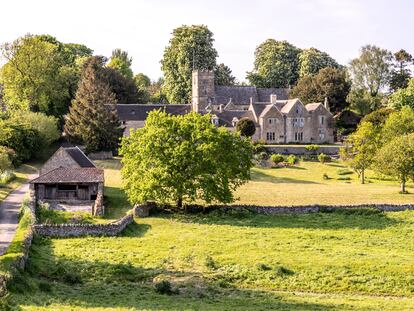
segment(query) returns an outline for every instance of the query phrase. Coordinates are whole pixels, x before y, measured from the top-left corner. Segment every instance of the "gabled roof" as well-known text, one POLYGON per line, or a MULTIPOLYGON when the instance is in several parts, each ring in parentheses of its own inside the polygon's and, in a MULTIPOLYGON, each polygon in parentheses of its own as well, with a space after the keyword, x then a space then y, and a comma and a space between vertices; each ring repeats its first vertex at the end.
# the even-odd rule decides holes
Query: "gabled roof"
POLYGON ((305 106, 308 111, 313 111, 317 109, 318 107, 322 105, 322 103, 311 103, 309 104, 308 104, 305 106))
POLYGON ((286 104, 282 107, 281 112, 287 114, 289 113, 296 103, 301 103, 299 99, 295 98, 296 99, 292 99, 288 100, 286 104))
POLYGON ((52 170, 42 175, 37 178, 30 181, 30 183, 34 184, 41 183, 89 183, 104 182, 104 170, 96 168, 68 168, 60 167, 52 170))
POLYGON ((137 121, 145 121, 147 117, 149 112, 160 109, 170 114, 175 115, 183 115, 189 113, 191 110, 191 105, 187 104, 117 104, 116 107, 118 118, 122 121, 128 121, 132 120, 137 121))
POLYGON ((96 167, 92 161, 83 153, 83 151, 76 146, 77 147, 73 147, 65 148, 63 149, 71 156, 73 160, 78 163, 80 167, 85 168, 94 168, 96 167))
POLYGON ((220 125, 230 126, 232 127, 233 118, 237 118, 239 120, 243 118, 247 118, 252 120, 253 121, 255 120, 251 111, 241 110, 225 110, 221 112, 217 112, 213 113, 219 118, 220 125))
POLYGON ((273 109, 277 111, 280 115, 281 113, 277 107, 273 104, 268 104, 270 105, 266 105, 266 107, 261 113, 259 117, 262 118, 271 110, 273 109))

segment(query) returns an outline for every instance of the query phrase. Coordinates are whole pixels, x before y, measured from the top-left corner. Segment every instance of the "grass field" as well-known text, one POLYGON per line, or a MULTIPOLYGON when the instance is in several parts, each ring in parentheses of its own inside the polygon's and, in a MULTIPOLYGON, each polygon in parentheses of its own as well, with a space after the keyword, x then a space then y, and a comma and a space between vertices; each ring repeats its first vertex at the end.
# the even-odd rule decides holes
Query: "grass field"
MULTIPOLYGON (((35 239, 31 252, 27 270, 16 282, 9 302, 13 310, 87 310, 91 311, 128 310, 414 310, 414 211, 383 213, 373 210, 357 210, 301 215, 286 215, 268 216, 242 212, 221 213, 216 211, 207 215, 162 214, 135 221, 121 237, 95 237, 71 239, 35 239), (178 292, 169 295, 156 292, 153 285, 161 280, 168 280, 178 292)), ((339 167, 304 162, 298 169, 253 169, 254 184, 264 192, 264 185, 276 187, 280 191, 293 180, 297 180, 298 191, 307 190, 313 169, 324 168, 320 173, 313 172, 317 185, 339 189, 346 184, 336 180, 321 180, 323 171, 333 178, 339 167)), ((128 209, 127 199, 120 189, 119 161, 112 160, 99 163, 106 168, 106 194, 110 205, 108 218, 117 218, 128 209)), ((397 183, 373 181, 362 189, 381 188, 389 190, 389 198, 399 199, 397 183)), ((265 202, 282 201, 275 189, 271 197, 256 199, 265 202)), ((254 199, 252 191, 242 202, 254 199)), ((349 199, 353 198, 354 193, 348 193, 349 199)), ((360 186, 352 180, 350 185, 360 186)))

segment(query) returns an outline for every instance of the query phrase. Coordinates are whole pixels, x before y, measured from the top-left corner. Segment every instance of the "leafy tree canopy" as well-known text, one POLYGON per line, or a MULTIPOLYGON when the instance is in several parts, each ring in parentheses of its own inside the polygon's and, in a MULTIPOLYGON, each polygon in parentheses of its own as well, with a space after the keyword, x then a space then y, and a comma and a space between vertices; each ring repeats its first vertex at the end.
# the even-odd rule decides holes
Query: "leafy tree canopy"
POLYGON ((397 109, 399 109, 406 106, 410 107, 414 109, 414 78, 411 78, 408 83, 408 84, 405 88, 401 88, 399 89, 390 96, 388 103, 390 107, 397 109))
POLYGON ((256 130, 256 128, 255 123, 251 120, 247 118, 240 119, 236 126, 236 130, 240 133, 241 136, 247 137, 251 137, 255 134, 256 130))
POLYGON ((379 150, 374 161, 374 168, 378 173, 390 176, 398 179, 401 184, 401 193, 406 193, 405 185, 408 180, 413 178, 414 174, 414 133, 398 136, 392 139, 379 150))
POLYGON ((196 25, 188 26, 184 25, 173 30, 169 44, 165 49, 161 64, 165 79, 164 88, 167 98, 170 103, 191 103, 192 69, 200 69, 213 70, 216 65, 217 52, 213 45, 213 34, 205 25, 196 25))
POLYGON ((202 116, 196 113, 192 113, 182 116, 173 116, 161 111, 153 111, 149 114, 144 128, 132 131, 130 137, 125 137, 122 141, 120 152, 123 156, 122 161, 123 165, 122 172, 126 192, 132 204, 140 203, 148 200, 155 200, 163 202, 175 201, 179 207, 185 202, 193 202, 200 199, 208 203, 216 201, 228 204, 234 200, 233 191, 249 179, 252 162, 252 148, 250 142, 230 132, 224 128, 217 128, 211 123, 209 115, 202 116))
POLYGON ((349 63, 349 70, 354 88, 364 90, 372 97, 376 97, 381 90, 386 87, 389 81, 391 71, 392 59, 392 54, 390 51, 371 45, 367 45, 362 47, 360 56, 349 63))
POLYGON ((382 136, 383 142, 390 142, 393 138, 401 136, 407 134, 414 133, 414 110, 409 107, 403 107, 401 110, 391 113, 385 122, 382 131, 382 136))
POLYGON ((408 66, 413 63, 413 56, 406 51, 402 49, 394 54, 394 61, 393 68, 390 79, 390 86, 391 90, 395 91, 402 88, 406 88, 409 80, 411 76, 411 71, 408 66))
POLYGON ((120 49, 116 49, 112 51, 112 55, 107 66, 114 69, 118 71, 124 78, 129 79, 133 79, 133 72, 131 68, 132 62, 132 58, 129 57, 127 52, 120 49))
POLYGON ((361 122, 355 132, 348 136, 343 148, 340 151, 340 155, 343 160, 348 161, 349 165, 355 170, 361 179, 361 183, 365 183, 365 172, 371 165, 378 149, 380 145, 380 130, 371 123, 369 122, 361 122))
POLYGON ((48 35, 32 36, 34 35, 27 35, 9 43, 3 44, 1 48, 2 56, 6 62, 1 71, 0 77, 0 81, 4 86, 4 101, 6 106, 10 109, 18 109, 38 111, 61 118, 67 111, 70 101, 76 90, 79 76, 79 69, 76 61, 80 57, 90 54, 92 51, 83 45, 69 44, 65 44, 60 42, 53 37, 48 35))
POLYGON ((220 85, 226 86, 230 86, 235 85, 236 81, 235 77, 232 74, 232 73, 231 69, 227 66, 225 64, 221 63, 222 64, 217 65, 214 70, 215 76, 215 84, 220 85))
POLYGON ((381 108, 379 109, 374 111, 366 115, 362 120, 362 122, 368 122, 372 123, 375 127, 382 128, 391 113, 395 112, 395 110, 391 108, 381 108))
POLYGON ((327 67, 336 68, 340 68, 339 64, 331 57, 326 53, 318 50, 314 48, 304 49, 299 53, 299 77, 303 77, 307 75, 313 75, 318 73, 322 69, 327 67))
POLYGON ((247 73, 247 78, 251 84, 260 87, 274 87, 285 88, 295 84, 298 78, 298 68, 299 64, 298 57, 300 50, 286 41, 277 41, 273 39, 268 39, 257 47, 255 53, 255 58, 253 71, 247 73))
POLYGON ((333 113, 340 112, 348 106, 347 101, 347 97, 351 86, 346 76, 346 72, 339 69, 326 67, 322 69, 315 75, 306 75, 300 79, 297 84, 290 93, 290 98, 300 98, 304 103, 323 102, 326 97, 329 103, 330 108, 333 113))

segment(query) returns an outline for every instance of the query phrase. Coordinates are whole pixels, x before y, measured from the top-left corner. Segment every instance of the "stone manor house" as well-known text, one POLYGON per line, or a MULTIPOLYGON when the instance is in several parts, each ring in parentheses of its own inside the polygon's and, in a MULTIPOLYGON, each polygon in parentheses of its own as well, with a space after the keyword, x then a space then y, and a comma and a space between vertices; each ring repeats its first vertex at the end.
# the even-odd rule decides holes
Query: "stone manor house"
POLYGON ((230 130, 235 130, 237 123, 244 118, 252 120, 256 126, 256 132, 252 139, 257 140, 262 140, 269 144, 302 143, 334 143, 333 124, 333 116, 329 110, 329 105, 325 99, 325 103, 312 103, 305 105, 298 99, 288 99, 288 89, 270 88, 259 88, 252 86, 219 86, 214 84, 214 72, 210 71, 196 70, 192 72, 192 104, 147 105, 143 104, 117 104, 118 115, 125 128, 124 135, 129 135, 130 128, 140 128, 144 126, 148 112, 157 109, 163 109, 167 112, 174 115, 182 115, 192 111, 203 114, 210 113, 213 125, 226 127, 230 130))

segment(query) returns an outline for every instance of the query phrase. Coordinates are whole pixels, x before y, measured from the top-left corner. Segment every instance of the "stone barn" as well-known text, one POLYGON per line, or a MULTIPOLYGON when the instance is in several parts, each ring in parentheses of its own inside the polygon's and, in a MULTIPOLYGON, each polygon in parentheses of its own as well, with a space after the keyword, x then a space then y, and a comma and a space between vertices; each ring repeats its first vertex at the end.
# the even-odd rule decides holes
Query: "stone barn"
POLYGON ((78 147, 64 148, 62 147, 47 161, 40 171, 40 176, 30 182, 30 186, 37 202, 47 202, 51 208, 72 211, 87 211, 97 216, 103 215, 104 211, 103 201, 104 181, 104 171, 96 167, 93 163, 78 147))

